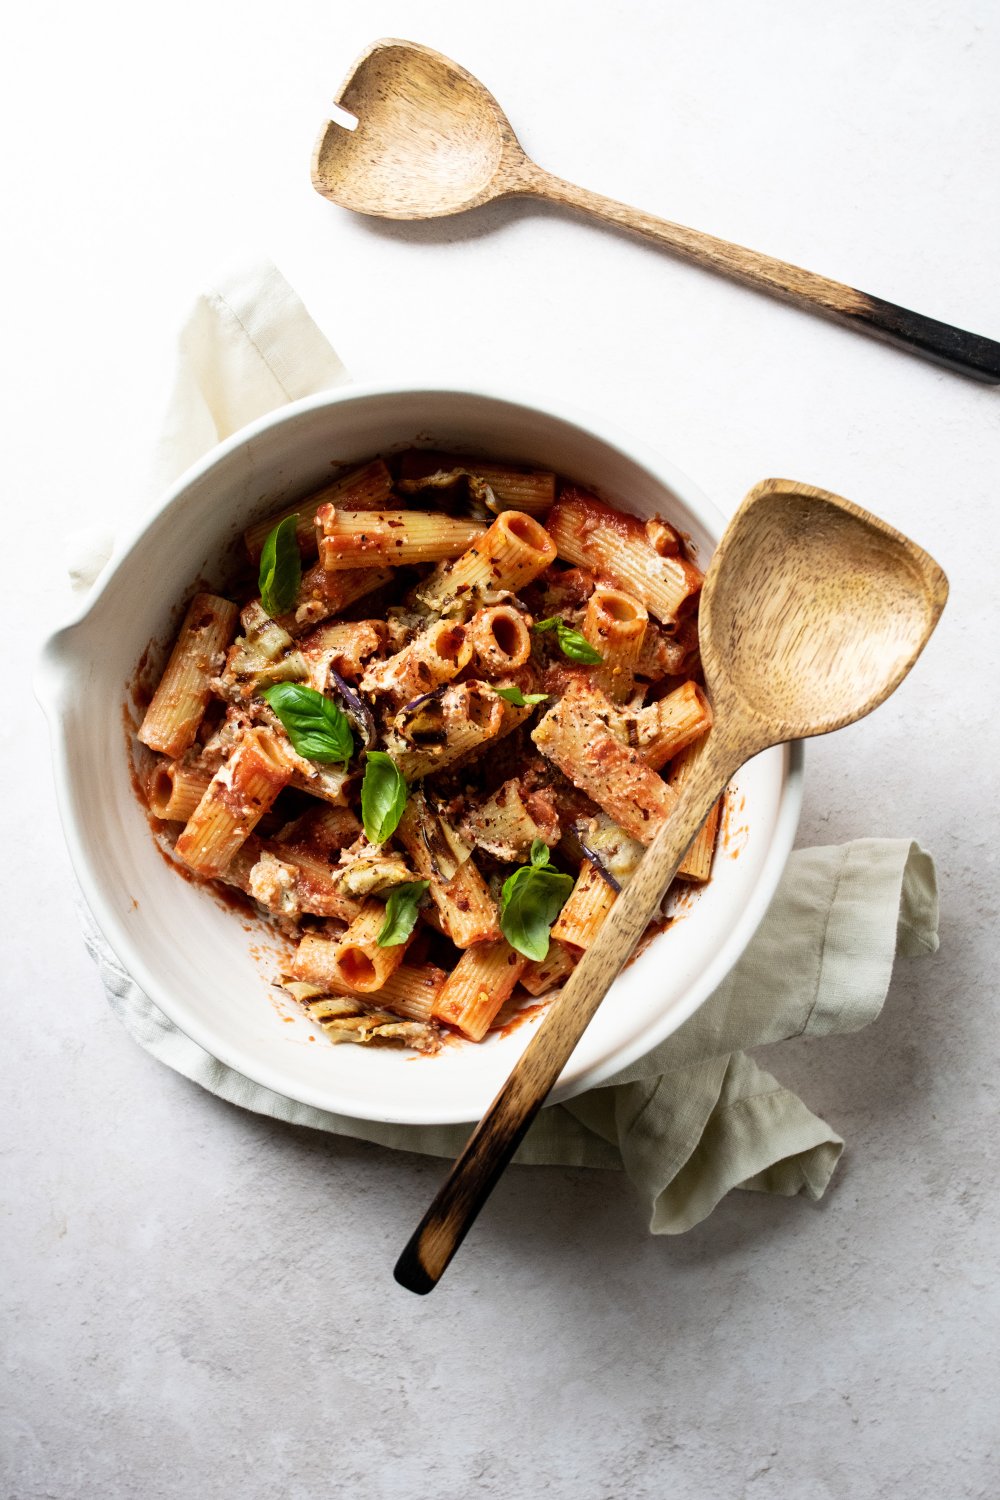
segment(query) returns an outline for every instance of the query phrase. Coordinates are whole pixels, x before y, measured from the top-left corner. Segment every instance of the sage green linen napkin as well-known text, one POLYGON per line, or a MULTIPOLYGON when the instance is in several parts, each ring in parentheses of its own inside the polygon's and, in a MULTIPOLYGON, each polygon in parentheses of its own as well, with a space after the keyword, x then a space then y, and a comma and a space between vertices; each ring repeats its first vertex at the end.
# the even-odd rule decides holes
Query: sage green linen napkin
MULTIPOLYGON (((882 1007, 896 958, 933 953, 938 947, 936 882, 932 858, 909 840, 861 839, 846 845, 795 851, 761 927, 728 979, 673 1036, 599 1089, 541 1112, 514 1159, 522 1163, 624 1168, 649 1212, 652 1233, 676 1235, 704 1219, 731 1188, 821 1198, 843 1149, 842 1139, 748 1055, 746 1049, 795 1037, 852 1032, 874 1020, 882 1007)), ((265 263, 232 276, 199 300, 181 336, 176 384, 151 480, 162 488, 210 447, 269 409, 348 380, 344 367, 276 268, 265 263)), ((175 1070, 233 1104, 279 1119, 414 1152, 452 1158, 468 1136, 465 1126, 412 1127, 357 1120, 310 1108, 265 1089, 219 1062, 178 1030, 134 983, 84 909, 84 934, 116 1015, 140 1046, 175 1070)), ((78 586, 89 586, 107 558, 101 540, 82 536, 70 571, 78 586)))

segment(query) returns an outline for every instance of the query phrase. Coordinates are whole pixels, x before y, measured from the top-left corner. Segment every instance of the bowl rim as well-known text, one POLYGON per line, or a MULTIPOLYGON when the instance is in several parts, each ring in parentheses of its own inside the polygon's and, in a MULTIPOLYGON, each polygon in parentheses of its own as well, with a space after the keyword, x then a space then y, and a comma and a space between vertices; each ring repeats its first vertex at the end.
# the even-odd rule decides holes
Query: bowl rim
MULTIPOLYGON (((127 973, 178 1030, 220 1063, 276 1094, 328 1113, 338 1112, 328 1097, 304 1083, 290 1093, 287 1081, 214 1034, 198 1013, 176 1016, 170 989, 150 968, 93 871, 74 806, 68 737, 64 730, 61 690, 68 684, 63 662, 70 658, 69 640, 87 621, 146 532, 170 510, 185 491, 245 444, 302 413, 380 398, 404 397, 469 398, 512 406, 577 427, 646 470, 681 497, 717 541, 725 528, 726 518, 692 479, 652 446, 615 422, 558 398, 526 390, 478 383, 373 381, 351 383, 287 403, 245 425, 192 464, 116 538, 111 555, 79 607, 48 635, 36 660, 33 689, 49 725, 57 805, 73 870, 97 925, 127 973)), ((588 1068, 572 1068, 572 1058, 547 1100, 552 1105, 605 1083, 659 1045, 693 1015, 736 965, 768 908, 794 844, 803 798, 804 746, 798 741, 786 744, 778 810, 760 874, 744 908, 709 963, 691 981, 681 1001, 664 1012, 660 1023, 588 1068)), ((467 1123, 470 1117, 435 1099, 422 1117, 402 1119, 375 1104, 360 1109, 354 1100, 352 1118, 416 1126, 467 1123)))

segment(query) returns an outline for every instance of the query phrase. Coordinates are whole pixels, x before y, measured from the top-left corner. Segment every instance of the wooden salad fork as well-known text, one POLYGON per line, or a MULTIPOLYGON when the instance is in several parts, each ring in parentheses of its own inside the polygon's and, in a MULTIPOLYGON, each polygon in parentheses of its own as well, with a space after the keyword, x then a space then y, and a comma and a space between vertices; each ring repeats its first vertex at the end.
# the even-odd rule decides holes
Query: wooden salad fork
POLYGON ((498 102, 474 76, 441 54, 416 43, 391 39, 377 41, 358 59, 337 98, 339 118, 327 123, 315 147, 311 174, 316 191, 342 206, 363 214, 402 220, 417 220, 455 214, 496 200, 520 196, 548 199, 635 232, 692 261, 916 353, 983 382, 1000 383, 1000 343, 919 314, 795 266, 627 206, 557 178, 534 163, 523 150, 498 102))
POLYGON ((830 732, 865 716, 882 703, 906 676, 933 631, 947 598, 947 579, 933 559, 913 542, 862 508, 825 491, 784 480, 769 478, 751 490, 729 525, 708 567, 700 603, 699 637, 706 687, 715 718, 674 807, 637 869, 456 1162, 394 1268, 398 1283, 422 1294, 435 1286, 558 1078, 601 1001, 660 905, 690 843, 730 779, 745 761, 771 745, 830 732))

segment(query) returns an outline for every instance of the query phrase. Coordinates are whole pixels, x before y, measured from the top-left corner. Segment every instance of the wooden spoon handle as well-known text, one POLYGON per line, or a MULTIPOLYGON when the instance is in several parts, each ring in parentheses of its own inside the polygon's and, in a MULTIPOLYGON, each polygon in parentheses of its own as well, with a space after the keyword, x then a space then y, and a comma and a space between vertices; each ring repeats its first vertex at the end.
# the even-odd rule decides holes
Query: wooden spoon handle
POLYGON ((626 891, 617 899, 591 947, 587 950, 465 1147, 398 1260, 393 1275, 402 1286, 421 1295, 433 1290, 558 1078, 606 992, 632 952, 651 918, 655 915, 687 849, 731 775, 750 751, 728 755, 713 746, 710 734, 668 820, 647 851, 626 891))
POLYGON ((704 267, 716 270, 744 283, 770 292, 786 301, 816 310, 843 324, 919 354, 932 361, 986 383, 1000 383, 1000 343, 922 315, 782 261, 651 215, 552 176, 529 162, 517 191, 573 207, 639 234, 704 267))

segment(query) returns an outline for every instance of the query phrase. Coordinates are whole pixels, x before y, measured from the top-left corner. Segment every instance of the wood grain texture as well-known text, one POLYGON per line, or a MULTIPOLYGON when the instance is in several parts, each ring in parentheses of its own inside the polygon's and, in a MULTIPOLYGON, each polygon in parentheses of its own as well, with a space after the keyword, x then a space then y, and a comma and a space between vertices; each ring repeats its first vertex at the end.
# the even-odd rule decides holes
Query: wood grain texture
POLYGON ((312 178, 316 190, 346 208, 369 215, 405 220, 450 215, 486 202, 508 189, 511 168, 524 156, 499 105, 472 74, 431 49, 413 43, 388 39, 375 42, 356 62, 336 101, 359 120, 352 132, 330 121, 321 133, 313 155, 312 178))
POLYGON ((947 579, 931 557, 893 528, 847 501, 813 487, 773 478, 753 488, 730 524, 709 566, 702 597, 699 632, 707 691, 715 714, 714 726, 693 755, 674 809, 478 1127, 398 1260, 395 1279, 414 1292, 427 1293, 436 1284, 569 1059, 584 1030, 660 904, 688 848, 727 782, 745 760, 772 744, 829 732, 868 714, 896 688, 913 665, 936 624, 947 597, 947 579))
POLYGON ((336 101, 359 121, 353 132, 332 121, 323 128, 314 152, 311 177, 317 191, 342 206, 367 215, 409 220, 446 216, 505 197, 529 196, 566 206, 637 234, 706 269, 713 270, 984 382, 1000 383, 1000 343, 913 312, 797 266, 651 215, 553 176, 526 156, 497 100, 472 74, 431 48, 389 38, 373 44, 355 64, 336 101))

